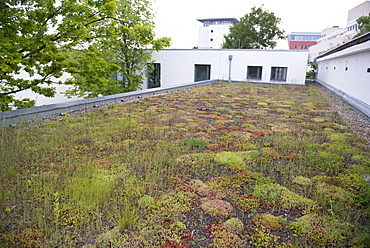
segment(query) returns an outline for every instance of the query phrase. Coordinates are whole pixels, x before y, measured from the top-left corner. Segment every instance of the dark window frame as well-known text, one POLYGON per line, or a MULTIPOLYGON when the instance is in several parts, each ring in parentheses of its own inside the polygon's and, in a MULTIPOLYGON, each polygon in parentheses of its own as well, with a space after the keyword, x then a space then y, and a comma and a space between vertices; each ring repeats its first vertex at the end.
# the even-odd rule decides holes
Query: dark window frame
POLYGON ((287 78, 287 75, 288 67, 284 67, 274 66, 275 67, 271 67, 271 74, 270 79, 271 81, 275 81, 286 82, 287 78))
POLYGON ((258 80, 262 80, 262 76, 263 66, 247 66, 247 79, 258 80), (255 71, 251 71, 255 69, 258 69, 254 72, 255 71))
POLYGON ((211 64, 195 64, 194 67, 194 82, 209 80, 210 80, 211 70, 211 64))
POLYGON ((161 87, 161 64, 159 63, 152 63, 149 65, 148 66, 147 81, 147 85, 148 89, 152 88, 156 88, 161 87), (153 66, 153 68, 149 68, 152 66, 153 66), (151 70, 152 69, 154 70, 151 70))

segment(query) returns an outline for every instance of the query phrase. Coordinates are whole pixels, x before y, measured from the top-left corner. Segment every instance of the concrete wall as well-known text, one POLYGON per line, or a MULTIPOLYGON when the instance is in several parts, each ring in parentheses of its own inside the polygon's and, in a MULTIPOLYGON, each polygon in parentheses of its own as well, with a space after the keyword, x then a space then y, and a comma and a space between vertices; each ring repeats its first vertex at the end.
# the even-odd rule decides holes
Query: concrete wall
POLYGON ((355 20, 359 17, 361 16, 368 15, 370 12, 370 1, 368 0, 366 0, 366 1, 350 10, 349 9, 347 22, 349 22, 355 20))
POLYGON ((370 105, 370 41, 368 41, 363 43, 356 45, 330 55, 317 59, 318 67, 317 79, 369 105, 370 105))
MULTIPOLYGON (((203 50, 199 49, 183 50, 172 50, 170 49, 152 53, 154 62, 161 64, 161 87, 167 87, 172 85, 189 83, 194 81, 195 65, 198 64, 211 65, 211 74, 210 79, 229 80, 229 55, 233 56, 231 63, 231 79, 238 81, 252 81, 247 79, 247 66, 262 66, 262 77, 260 81, 252 80, 258 82, 296 84, 304 84, 307 65, 308 51, 276 50, 261 50, 221 49, 213 49, 203 50), (271 67, 287 67, 287 78, 285 82, 271 80, 271 67)), ((143 85, 143 89, 147 87, 146 81, 143 85)))
POLYGON ((224 35, 226 35, 229 33, 229 29, 232 25, 210 25, 206 27, 200 27, 199 30, 199 35, 198 48, 201 49, 205 49, 210 48, 219 49, 221 48, 223 43, 224 43, 224 35))

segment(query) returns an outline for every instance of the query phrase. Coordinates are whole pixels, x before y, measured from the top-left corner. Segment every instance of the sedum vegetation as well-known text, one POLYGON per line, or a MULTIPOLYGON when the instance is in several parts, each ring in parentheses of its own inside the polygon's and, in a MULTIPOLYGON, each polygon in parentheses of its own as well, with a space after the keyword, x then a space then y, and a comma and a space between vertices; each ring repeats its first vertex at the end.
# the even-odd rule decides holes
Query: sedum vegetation
POLYGON ((3 127, 0 133, 1 166, 0 171, 0 246, 11 247, 370 247, 370 241, 370 195, 369 182, 370 150, 365 140, 351 131, 330 105, 331 96, 316 86, 268 85, 245 83, 226 83, 158 96, 123 105, 111 105, 106 108, 38 126, 19 126, 11 129, 3 127))

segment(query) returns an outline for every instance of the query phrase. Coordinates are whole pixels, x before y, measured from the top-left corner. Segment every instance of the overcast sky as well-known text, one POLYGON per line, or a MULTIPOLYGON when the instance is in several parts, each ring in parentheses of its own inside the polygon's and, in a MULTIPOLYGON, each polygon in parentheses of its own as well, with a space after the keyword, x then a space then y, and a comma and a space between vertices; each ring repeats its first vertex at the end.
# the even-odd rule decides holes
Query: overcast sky
MULTIPOLYGON (((282 19, 280 27, 285 30, 286 34, 293 32, 319 32, 328 27, 336 26, 345 27, 349 10, 366 1, 364 0, 311 0, 307 1, 287 0, 184 0, 152 0, 152 6, 156 16, 154 20, 156 26, 155 30, 157 37, 172 37, 172 44, 171 48, 192 48, 198 45, 198 37, 199 27, 203 25, 195 19, 214 18, 235 18, 239 19, 251 10, 251 7, 255 6, 259 7, 263 4, 265 9, 275 13, 276 16, 282 19)), ((287 41, 278 42, 278 49, 288 49, 287 41)))

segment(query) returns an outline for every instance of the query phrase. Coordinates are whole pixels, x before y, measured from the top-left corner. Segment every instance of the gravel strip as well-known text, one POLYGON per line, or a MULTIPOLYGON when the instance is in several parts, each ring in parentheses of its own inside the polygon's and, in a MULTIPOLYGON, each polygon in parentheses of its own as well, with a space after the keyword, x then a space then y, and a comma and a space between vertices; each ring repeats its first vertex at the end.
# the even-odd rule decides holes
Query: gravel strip
POLYGON ((320 90, 323 95, 327 97, 333 108, 333 112, 338 114, 342 119, 345 125, 346 125, 354 132, 359 136, 363 137, 367 140, 366 145, 370 148, 370 118, 362 114, 353 107, 344 101, 344 100, 330 92, 330 91, 320 85, 316 84, 320 90))

